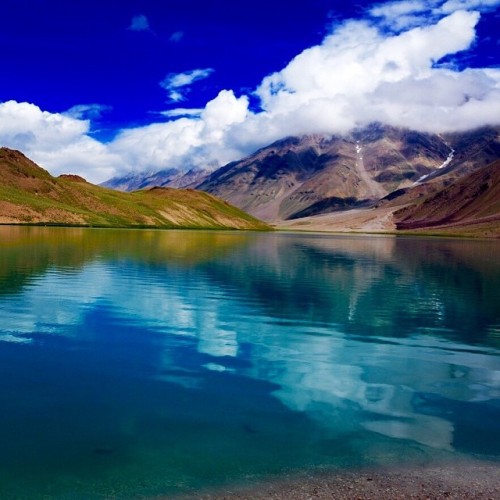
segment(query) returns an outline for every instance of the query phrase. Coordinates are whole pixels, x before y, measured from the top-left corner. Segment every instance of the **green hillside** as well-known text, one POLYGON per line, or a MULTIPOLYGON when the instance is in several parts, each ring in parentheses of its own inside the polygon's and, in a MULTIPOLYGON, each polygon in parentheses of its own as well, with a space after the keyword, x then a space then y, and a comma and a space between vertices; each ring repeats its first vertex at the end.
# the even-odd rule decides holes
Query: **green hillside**
POLYGON ((65 175, 56 178, 27 158, 20 152, 0 147, 0 223, 51 224, 116 227, 204 228, 217 229, 269 229, 269 226, 225 202, 206 193, 190 190, 180 190, 168 188, 157 188, 129 193, 119 192, 94 185, 77 176, 65 175))

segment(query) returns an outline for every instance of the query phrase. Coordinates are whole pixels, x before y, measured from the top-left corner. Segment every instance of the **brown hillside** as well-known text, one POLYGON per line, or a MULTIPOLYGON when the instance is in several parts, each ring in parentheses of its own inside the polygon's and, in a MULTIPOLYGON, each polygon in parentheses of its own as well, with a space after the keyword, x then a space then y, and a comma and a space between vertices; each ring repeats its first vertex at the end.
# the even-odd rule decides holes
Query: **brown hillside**
POLYGON ((455 232, 461 231, 483 233, 487 235, 496 234, 500 237, 500 159, 493 163, 460 179, 437 193, 427 197, 420 203, 398 210, 394 215, 396 222, 397 229, 406 230, 433 228, 449 229, 455 232))

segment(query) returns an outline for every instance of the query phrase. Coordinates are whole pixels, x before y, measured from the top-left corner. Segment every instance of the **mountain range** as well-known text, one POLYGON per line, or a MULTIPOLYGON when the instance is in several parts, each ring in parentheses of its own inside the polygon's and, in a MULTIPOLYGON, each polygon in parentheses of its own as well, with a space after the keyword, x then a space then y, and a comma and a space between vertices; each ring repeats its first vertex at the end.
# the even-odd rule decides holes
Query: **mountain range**
POLYGON ((267 225, 226 202, 206 193, 198 191, 168 188, 153 188, 129 193, 125 193, 93 185, 76 175, 62 175, 56 178, 26 157, 21 152, 0 147, 0 223, 9 224, 15 223, 56 224, 113 227, 211 228, 216 229, 268 229, 267 225))
POLYGON ((182 171, 175 168, 169 168, 158 171, 138 172, 130 172, 122 176, 118 176, 110 179, 100 184, 101 186, 122 191, 132 191, 154 187, 191 188, 195 187, 205 180, 211 171, 199 168, 192 168, 186 171, 182 171))
MULTIPOLYGON (((455 208, 464 203, 451 187, 454 183, 477 182, 481 174, 470 179, 466 176, 487 167, 500 157, 500 127, 485 127, 475 130, 449 134, 434 134, 376 124, 372 124, 343 136, 312 135, 285 138, 261 149, 243 159, 228 164, 212 172, 196 171, 196 180, 190 172, 183 174, 177 170, 164 170, 160 172, 112 179, 105 184, 126 190, 153 185, 173 185, 185 175, 189 186, 212 194, 223 199, 260 219, 283 228, 354 230, 417 230, 438 228, 435 217, 426 225, 427 210, 414 208, 426 201, 425 206, 435 206, 437 202, 429 199, 443 191, 449 197, 443 221, 451 221, 455 208), (403 207, 407 207, 404 212, 397 212, 403 207)), ((459 229, 465 230, 465 221, 459 229)), ((474 219, 471 213, 466 220, 474 219)))
POLYGON ((267 224, 286 229, 371 232, 383 231, 424 232, 500 237, 500 166, 500 127, 489 127, 453 134, 433 134, 375 124, 342 136, 312 135, 285 138, 214 171, 192 169, 185 172, 167 168, 157 172, 131 173, 110 180, 104 184, 115 189, 92 185, 74 174, 54 177, 18 152, 0 148, 0 223, 52 223, 117 226, 268 228, 267 224))

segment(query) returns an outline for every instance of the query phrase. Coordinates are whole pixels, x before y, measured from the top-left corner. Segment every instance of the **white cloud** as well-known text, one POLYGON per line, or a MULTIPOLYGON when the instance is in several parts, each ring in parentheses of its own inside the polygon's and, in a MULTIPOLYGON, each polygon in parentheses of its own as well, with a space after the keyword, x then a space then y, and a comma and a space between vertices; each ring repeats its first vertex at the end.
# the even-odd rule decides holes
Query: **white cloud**
POLYGON ((105 180, 123 165, 122 160, 109 152, 107 146, 89 136, 89 121, 76 118, 63 114, 42 111, 38 106, 28 103, 19 103, 15 101, 0 102, 0 144, 15 149, 19 149, 35 161, 55 175, 63 173, 75 173, 97 182, 105 180))
POLYGON ((168 95, 171 102, 180 102, 186 100, 186 98, 184 94, 180 91, 176 90, 170 90, 168 95))
POLYGON ((164 168, 168 166, 177 168, 221 164, 230 161, 241 154, 228 140, 228 132, 232 127, 245 121, 248 113, 248 99, 245 95, 237 99, 233 92, 225 90, 220 92, 216 98, 208 103, 197 117, 182 117, 166 123, 158 123, 143 127, 122 131, 118 136, 109 146, 110 151, 122 157, 127 165, 132 165, 140 168, 164 168))
POLYGON ((500 0, 398 0, 376 4, 367 11, 372 17, 376 18, 384 25, 398 31, 437 21, 444 15, 448 15, 458 11, 473 11, 486 12, 494 9, 500 4, 500 0))
POLYGON ((418 13, 420 13, 429 9, 429 0, 404 0, 402 1, 394 1, 376 5, 370 9, 370 14, 377 17, 393 17, 418 13))
POLYGON ((319 45, 306 50, 293 59, 284 69, 265 78, 257 91, 265 112, 255 118, 259 123, 252 128, 267 131, 272 136, 310 132, 323 132, 328 133, 345 132, 354 127, 374 120, 423 129, 441 130, 476 125, 480 118, 471 119, 465 108, 472 106, 471 102, 465 103, 467 96, 476 102, 477 107, 485 109, 484 123, 495 121, 491 116, 494 109, 500 117, 497 98, 499 70, 465 72, 461 73, 434 67, 442 57, 468 48, 475 39, 475 26, 479 18, 479 13, 458 11, 433 25, 415 28, 396 35, 386 36, 369 23, 356 21, 343 24, 319 45), (427 98, 427 92, 432 92, 432 103, 425 104, 421 101, 427 98), (452 120, 454 115, 469 119, 463 122, 452 120), (450 104, 450 91, 454 104, 450 104))
POLYGON ((474 10, 485 11, 493 9, 500 5, 500 0, 448 0, 439 9, 441 12, 446 14, 454 12, 458 10, 474 10))
POLYGON ((160 82, 160 86, 169 92, 169 97, 171 101, 176 102, 186 100, 185 93, 189 90, 185 88, 188 87, 197 81, 208 78, 214 71, 212 68, 205 68, 203 69, 196 69, 181 73, 172 73, 166 76, 164 80, 160 82))
POLYGON ((406 0, 400 1, 387 2, 382 4, 377 4, 369 10, 370 15, 376 18, 381 18, 382 23, 386 24, 396 30, 401 30, 417 26, 421 23, 424 15, 429 21, 430 11, 436 2, 425 0, 406 0))
POLYGON ((203 108, 175 108, 175 109, 163 111, 159 113, 163 116, 171 118, 180 117, 199 117, 203 111, 203 108))
POLYGON ((149 21, 145 15, 137 15, 139 16, 134 16, 131 21, 131 23, 128 29, 132 30, 133 31, 149 31, 150 29, 149 21))

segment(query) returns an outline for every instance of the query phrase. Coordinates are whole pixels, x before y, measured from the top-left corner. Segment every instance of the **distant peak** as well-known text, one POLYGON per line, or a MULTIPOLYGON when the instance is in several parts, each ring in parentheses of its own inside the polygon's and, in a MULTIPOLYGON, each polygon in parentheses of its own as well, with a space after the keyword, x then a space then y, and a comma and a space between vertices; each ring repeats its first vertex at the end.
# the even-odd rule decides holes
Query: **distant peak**
POLYGON ((65 179, 70 181, 84 183, 88 183, 88 181, 84 178, 78 175, 74 174, 62 174, 57 177, 60 179, 65 179))

